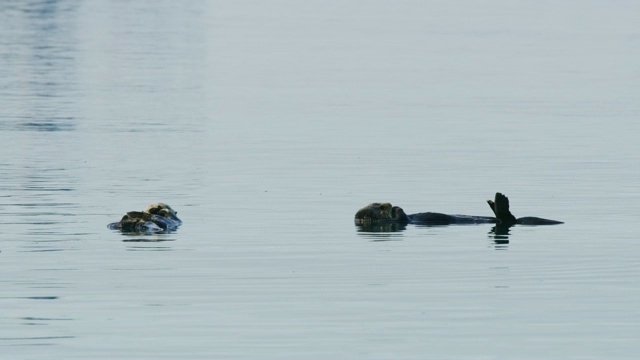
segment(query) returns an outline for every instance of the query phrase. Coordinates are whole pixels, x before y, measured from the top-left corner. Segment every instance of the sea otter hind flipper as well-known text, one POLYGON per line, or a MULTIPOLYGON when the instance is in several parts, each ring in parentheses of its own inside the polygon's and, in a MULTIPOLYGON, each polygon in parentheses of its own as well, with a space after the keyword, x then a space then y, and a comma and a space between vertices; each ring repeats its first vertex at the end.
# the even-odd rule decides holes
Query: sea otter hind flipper
POLYGON ((497 219, 500 224, 507 225, 512 225, 516 223, 516 217, 510 213, 509 206, 509 201, 507 197, 501 193, 495 193, 495 198, 492 209, 493 209, 497 219))
POLYGON ((497 216, 495 208, 495 204, 493 200, 487 200, 487 202, 491 209, 494 214, 497 218, 497 216))

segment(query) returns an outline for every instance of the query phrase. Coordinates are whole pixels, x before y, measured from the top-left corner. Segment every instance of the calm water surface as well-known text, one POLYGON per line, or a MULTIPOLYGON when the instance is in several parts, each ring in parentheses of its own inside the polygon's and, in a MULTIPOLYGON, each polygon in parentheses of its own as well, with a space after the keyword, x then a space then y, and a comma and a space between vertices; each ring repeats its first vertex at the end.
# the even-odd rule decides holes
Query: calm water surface
POLYGON ((640 224, 640 122, 640 35, 637 2, 555 2, 319 1, 135 1, 6 1, 0 8, 0 359, 166 358, 276 359, 442 359, 637 358, 640 354, 640 224), (494 235, 490 225, 447 227, 408 227, 394 232, 365 232, 352 225, 355 211, 369 202, 390 201, 410 213, 423 211, 491 215, 485 201, 498 190, 509 195, 515 216, 538 216, 566 221, 558 227, 512 227, 508 235, 494 235), (106 224, 158 200, 175 207, 185 224, 175 233, 150 236, 123 235, 106 229, 106 224))

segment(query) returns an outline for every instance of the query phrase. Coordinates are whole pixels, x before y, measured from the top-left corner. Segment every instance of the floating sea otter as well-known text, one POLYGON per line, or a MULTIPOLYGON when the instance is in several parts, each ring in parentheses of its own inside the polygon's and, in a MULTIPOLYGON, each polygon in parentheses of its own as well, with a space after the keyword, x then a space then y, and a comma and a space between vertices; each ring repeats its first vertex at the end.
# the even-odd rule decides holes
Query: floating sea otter
POLYGON ((128 212, 119 222, 108 224, 108 228, 115 230, 119 230, 125 233, 151 233, 168 232, 176 230, 183 222, 177 216, 177 212, 168 205, 163 203, 150 204, 143 212, 134 211, 128 212))
POLYGON ((401 207, 393 206, 389 203, 376 203, 370 204, 359 210, 355 216, 355 223, 358 225, 366 225, 392 223, 405 224, 436 225, 468 224, 495 223, 501 226, 511 226, 516 224, 531 225, 548 225, 561 224, 564 222, 534 217, 525 217, 517 219, 509 212, 509 202, 507 197, 500 193, 496 193, 494 201, 488 199, 487 201, 496 217, 475 216, 465 215, 451 215, 440 213, 427 212, 407 215, 401 207))

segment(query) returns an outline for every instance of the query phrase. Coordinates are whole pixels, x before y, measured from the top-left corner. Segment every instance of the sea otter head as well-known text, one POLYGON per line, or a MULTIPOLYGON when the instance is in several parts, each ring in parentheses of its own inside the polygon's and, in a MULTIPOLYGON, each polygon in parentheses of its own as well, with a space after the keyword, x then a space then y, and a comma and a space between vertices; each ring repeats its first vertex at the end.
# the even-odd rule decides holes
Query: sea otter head
POLYGON ((148 206, 144 212, 151 214, 158 215, 163 217, 169 219, 182 223, 182 222, 177 216, 177 212, 168 205, 164 203, 156 203, 148 206))
POLYGON ((357 212, 355 216, 355 223, 358 224, 394 223, 408 223, 409 219, 402 208, 397 206, 393 206, 389 203, 373 203, 364 207, 357 212))

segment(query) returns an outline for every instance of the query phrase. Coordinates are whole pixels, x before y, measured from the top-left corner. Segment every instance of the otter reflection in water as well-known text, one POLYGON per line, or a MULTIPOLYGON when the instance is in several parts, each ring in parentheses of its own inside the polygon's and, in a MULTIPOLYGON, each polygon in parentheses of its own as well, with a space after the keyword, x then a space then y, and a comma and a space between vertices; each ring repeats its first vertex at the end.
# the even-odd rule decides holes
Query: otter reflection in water
POLYGON ((486 200, 496 217, 461 215, 452 215, 440 213, 428 212, 407 215, 401 207, 393 206, 389 203, 373 203, 366 206, 358 211, 355 216, 355 224, 364 228, 368 228, 375 232, 375 227, 383 227, 379 230, 383 232, 386 224, 399 224, 404 225, 409 224, 424 225, 429 226, 463 224, 474 224, 491 223, 496 224, 497 230, 503 232, 510 227, 517 224, 528 225, 549 225, 562 224, 561 221, 552 220, 535 217, 527 217, 517 218, 510 213, 509 206, 509 201, 507 197, 500 193, 496 193, 494 200, 486 200))
POLYGON ((177 212, 168 205, 163 203, 150 204, 143 212, 133 211, 126 213, 119 222, 107 224, 107 228, 114 230, 119 230, 125 233, 139 233, 146 234, 168 232, 176 230, 183 222, 177 216, 177 212))

